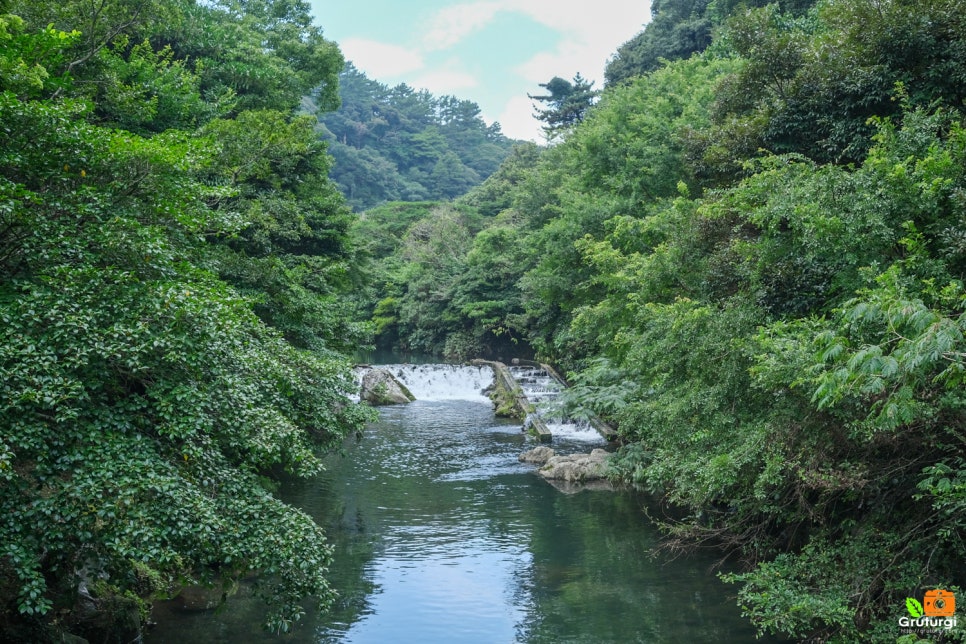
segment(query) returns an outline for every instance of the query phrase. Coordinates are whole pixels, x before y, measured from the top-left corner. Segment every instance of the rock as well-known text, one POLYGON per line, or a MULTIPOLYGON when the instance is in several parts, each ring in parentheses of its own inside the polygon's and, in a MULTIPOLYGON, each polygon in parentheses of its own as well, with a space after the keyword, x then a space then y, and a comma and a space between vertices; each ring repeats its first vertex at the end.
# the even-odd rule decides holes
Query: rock
POLYGON ((383 405, 406 404, 415 400, 411 392, 389 372, 384 369, 374 368, 368 370, 363 377, 360 395, 361 399, 373 405, 383 405))
POLYGON ((216 608, 224 603, 229 593, 221 583, 214 586, 208 587, 197 585, 183 587, 175 598, 175 602, 180 609, 187 611, 205 611, 216 608))
POLYGON ((553 456, 549 458, 544 466, 539 469, 539 473, 546 479, 574 482, 592 481, 605 479, 608 465, 609 455, 607 451, 602 449, 595 449, 589 454, 578 454, 563 456, 553 456))
POLYGON ((85 569, 77 572, 82 578, 78 585, 77 599, 72 612, 73 624, 71 630, 77 632, 64 635, 62 642, 86 642, 91 641, 140 643, 142 639, 143 624, 141 619, 143 604, 142 600, 134 596, 121 594, 101 579, 91 579, 85 569))
POLYGON ((565 494, 574 494, 586 491, 615 491, 616 489, 613 483, 607 479, 593 480, 577 482, 570 482, 562 480, 546 479, 547 483, 559 491, 565 494))
POLYGON ((539 446, 520 455, 518 459, 522 462, 541 464, 545 464, 551 458, 555 456, 555 451, 549 447, 543 446, 539 446))

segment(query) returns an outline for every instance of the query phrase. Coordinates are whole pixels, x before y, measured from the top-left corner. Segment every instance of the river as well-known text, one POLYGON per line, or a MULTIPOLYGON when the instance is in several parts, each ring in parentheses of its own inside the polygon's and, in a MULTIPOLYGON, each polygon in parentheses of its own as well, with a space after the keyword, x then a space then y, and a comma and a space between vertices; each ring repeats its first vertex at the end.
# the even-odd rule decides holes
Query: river
MULTIPOLYGON (((517 456, 537 444, 521 432, 519 423, 494 417, 491 403, 479 392, 490 380, 489 369, 438 365, 406 370, 417 401, 407 406, 382 408, 379 421, 370 425, 361 437, 348 440, 343 454, 329 457, 327 472, 314 480, 284 484, 279 496, 313 516, 327 531, 335 550, 329 579, 341 597, 325 616, 308 615, 294 633, 279 638, 259 631, 262 608, 245 586, 218 611, 181 611, 175 601, 155 605, 156 625, 145 641, 172 644, 273 641, 383 643, 389 642, 450 643, 568 642, 605 643, 753 642, 755 631, 740 616, 732 587, 719 582, 713 569, 714 554, 672 558, 652 555, 660 536, 642 513, 647 499, 633 493, 587 490, 565 494, 543 480, 517 456)), ((552 446, 560 452, 588 451, 604 442, 586 431, 556 436, 552 446)))

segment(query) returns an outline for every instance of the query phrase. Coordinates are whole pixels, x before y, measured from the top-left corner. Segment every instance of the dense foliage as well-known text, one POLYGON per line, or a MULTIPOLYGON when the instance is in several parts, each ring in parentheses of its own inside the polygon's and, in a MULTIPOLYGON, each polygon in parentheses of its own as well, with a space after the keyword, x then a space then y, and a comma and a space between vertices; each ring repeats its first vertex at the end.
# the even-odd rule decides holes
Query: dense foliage
POLYGON ((308 517, 273 498, 267 478, 279 474, 312 475, 320 470, 319 451, 335 446, 366 417, 345 395, 353 383, 345 360, 335 352, 357 342, 359 330, 339 312, 341 292, 350 281, 349 210, 325 175, 329 166, 310 119, 293 116, 302 95, 312 89, 331 107, 342 55, 310 22, 306 3, 233 0, 166 2, 124 0, 0 3, 0 482, 0 640, 51 641, 63 630, 111 642, 136 629, 140 601, 193 582, 231 582, 253 571, 260 573, 260 591, 274 605, 270 626, 284 630, 301 614, 304 597, 313 596, 324 606, 333 598, 324 576, 330 553, 321 530, 308 517))
MULTIPOLYGON (((964 419, 966 404, 966 223, 966 95, 966 12, 960 0, 918 1, 825 0, 815 5, 736 7, 714 4, 719 28, 702 54, 633 72, 604 90, 599 103, 554 146, 521 163, 518 157, 456 203, 487 215, 478 234, 445 208, 411 227, 408 265, 431 290, 395 293, 392 312, 432 308, 427 317, 388 315, 381 321, 405 343, 441 331, 479 340, 499 332, 570 370, 573 403, 588 406, 618 427, 623 440, 613 475, 677 507, 665 522, 669 547, 722 546, 746 565, 745 572, 729 576, 745 614, 763 631, 809 641, 896 641, 906 599, 940 586, 960 593, 966 586, 964 419), (445 261, 435 259, 439 243, 450 243, 445 261)), ((962 625, 948 637, 963 640, 962 625)))
POLYGON ((815 4, 815 0, 783 0, 771 4, 766 0, 744 0, 740 3, 735 0, 714 1, 704 0, 655 0, 650 3, 652 19, 639 34, 619 47, 607 64, 605 71, 605 79, 608 85, 617 84, 655 70, 661 66, 663 61, 681 60, 703 51, 712 43, 713 32, 739 7, 758 7, 776 3, 783 12, 802 14, 815 4))
POLYGON ((419 201, 457 198, 493 173, 508 154, 514 143, 503 135, 498 123, 486 124, 476 103, 451 96, 437 97, 425 90, 416 90, 404 84, 391 87, 370 79, 349 62, 340 76, 339 92, 342 106, 337 110, 320 116, 321 129, 336 162, 330 174, 352 206, 359 211, 390 201, 419 201))
POLYGON ((508 310, 522 312, 520 295, 516 283, 525 248, 518 243, 518 222, 509 206, 511 192, 538 160, 541 150, 533 143, 517 146, 504 164, 478 188, 453 203, 429 202, 392 202, 363 212, 352 232, 369 260, 366 266, 370 279, 366 288, 359 291, 358 307, 371 310, 378 345, 385 349, 441 355, 456 360, 528 352, 513 324, 508 322, 508 310))

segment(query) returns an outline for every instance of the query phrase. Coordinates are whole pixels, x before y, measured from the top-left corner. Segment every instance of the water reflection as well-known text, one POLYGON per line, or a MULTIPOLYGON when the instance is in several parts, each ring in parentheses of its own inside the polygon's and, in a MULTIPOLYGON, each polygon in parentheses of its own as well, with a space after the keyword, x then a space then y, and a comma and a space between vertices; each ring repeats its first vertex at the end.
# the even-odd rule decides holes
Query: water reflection
MULTIPOLYGON (((347 443, 345 455, 330 458, 328 472, 315 481, 287 484, 280 494, 324 525, 335 548, 335 562, 328 576, 341 598, 324 618, 309 618, 299 631, 282 639, 301 642, 754 642, 754 632, 740 617, 727 588, 710 571, 712 560, 701 556, 664 562, 650 556, 657 536, 641 514, 641 499, 631 494, 587 491, 563 495, 538 477, 531 466, 519 463, 516 456, 533 445, 515 423, 494 418, 489 403, 456 398, 418 401, 408 406, 385 409, 379 422, 369 427, 361 441, 347 443)), ((261 607, 243 592, 219 613, 186 614, 166 605, 159 614, 160 623, 148 642, 249 642, 274 640, 257 631, 261 607)), ((553 444, 561 451, 589 451, 599 439, 588 437, 553 444)))

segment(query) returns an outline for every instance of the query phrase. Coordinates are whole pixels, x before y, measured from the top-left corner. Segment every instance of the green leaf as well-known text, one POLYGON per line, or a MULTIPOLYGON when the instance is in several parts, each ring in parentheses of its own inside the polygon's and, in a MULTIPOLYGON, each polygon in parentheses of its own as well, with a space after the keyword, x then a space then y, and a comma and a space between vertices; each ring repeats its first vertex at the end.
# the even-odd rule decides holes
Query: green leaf
POLYGON ((910 614, 913 618, 917 618, 921 617, 924 613, 923 607, 919 601, 914 598, 906 598, 906 607, 910 614))

